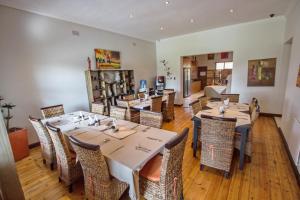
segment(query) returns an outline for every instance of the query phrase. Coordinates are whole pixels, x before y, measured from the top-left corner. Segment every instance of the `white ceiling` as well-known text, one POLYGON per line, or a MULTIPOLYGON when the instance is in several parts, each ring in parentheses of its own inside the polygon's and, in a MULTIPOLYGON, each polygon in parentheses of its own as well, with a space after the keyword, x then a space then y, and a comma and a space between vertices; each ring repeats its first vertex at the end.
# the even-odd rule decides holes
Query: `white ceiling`
POLYGON ((166 7, 165 0, 0 0, 0 4, 19 9, 29 11, 35 13, 85 25, 126 35, 146 40, 154 41, 160 39, 199 31, 243 22, 252 21, 269 17, 269 14, 274 13, 277 15, 284 15, 287 10, 294 0, 169 0, 170 4, 166 7), (194 18, 194 23, 190 23, 190 18, 194 18), (165 30, 159 30, 162 25, 165 30), (233 14, 229 11, 233 8, 233 14), (133 18, 129 18, 130 14, 132 14, 133 18))

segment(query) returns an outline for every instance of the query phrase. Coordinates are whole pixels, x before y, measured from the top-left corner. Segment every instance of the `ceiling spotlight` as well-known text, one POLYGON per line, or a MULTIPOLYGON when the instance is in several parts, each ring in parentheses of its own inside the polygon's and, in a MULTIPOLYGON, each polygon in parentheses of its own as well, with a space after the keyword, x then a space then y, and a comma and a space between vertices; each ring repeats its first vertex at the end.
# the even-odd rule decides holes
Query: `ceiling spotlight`
POLYGON ((131 19, 134 17, 132 13, 130 13, 129 16, 130 20, 131 19))
POLYGON ((232 9, 230 9, 230 13, 233 13, 235 11, 232 9))
POLYGON ((190 20, 190 23, 194 23, 194 19, 192 17, 190 20))
POLYGON ((162 25, 160 28, 161 31, 165 29, 164 28, 162 25))
POLYGON ((165 1, 165 5, 169 5, 170 2, 169 1, 165 1))

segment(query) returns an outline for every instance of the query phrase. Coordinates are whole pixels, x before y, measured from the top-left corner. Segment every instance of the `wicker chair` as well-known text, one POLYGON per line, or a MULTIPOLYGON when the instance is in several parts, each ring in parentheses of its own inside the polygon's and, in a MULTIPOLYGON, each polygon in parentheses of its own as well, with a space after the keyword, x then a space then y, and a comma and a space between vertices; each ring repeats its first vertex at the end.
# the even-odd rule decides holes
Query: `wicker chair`
POLYGON ((250 105, 250 109, 249 107, 250 114, 251 114, 258 104, 258 100, 254 97, 253 97, 251 102, 250 105))
POLYGON ((72 136, 68 137, 76 153, 81 164, 83 170, 84 178, 85 198, 91 200, 99 200, 97 199, 106 200, 118 200, 126 190, 128 188, 128 184, 120 181, 110 176, 108 167, 99 145, 93 145, 84 143, 78 140, 72 136))
POLYGON ((179 199, 183 199, 183 191, 182 168, 182 164, 184 151, 189 129, 185 128, 182 133, 178 135, 175 139, 166 144, 163 152, 163 156, 157 155, 146 164, 140 172, 139 187, 140 185, 140 193, 143 197, 147 199, 170 200, 179 199))
POLYGON ((76 162, 76 155, 70 152, 69 148, 64 139, 64 137, 60 129, 53 126, 48 122, 46 124, 47 129, 49 132, 55 148, 57 161, 57 165, 59 176, 59 182, 63 181, 69 188, 69 192, 72 192, 72 186, 75 181, 82 177, 82 170, 81 166, 79 162, 76 162))
POLYGON ((162 96, 154 96, 156 97, 152 97, 151 100, 151 109, 149 109, 153 112, 161 112, 162 110, 162 96))
MULTIPOLYGON (((197 100, 193 102, 189 105, 192 106, 193 115, 195 115, 200 111, 202 110, 201 104, 200 100, 197 100)), ((197 144, 198 148, 200 146, 201 138, 201 127, 198 127, 198 146, 197 144)), ((191 146, 193 147, 193 141, 191 146)))
POLYGON ((135 96, 135 94, 127 94, 129 95, 124 95, 123 98, 123 100, 129 100, 127 101, 132 100, 136 99, 135 96))
POLYGON ((140 113, 140 124, 148 126, 157 128, 161 128, 162 127, 163 117, 161 112, 154 112, 143 110, 141 110, 140 113))
MULTIPOLYGON (((251 161, 252 153, 252 135, 252 129, 250 129, 246 143, 245 149, 245 153, 249 158, 250 162, 251 161)), ((259 105, 256 105, 255 109, 251 112, 251 122, 252 128, 254 124, 259 115, 260 110, 259 105)), ((239 150, 240 150, 241 135, 240 133, 236 133, 235 136, 235 148, 239 150)))
POLYGON ((201 105, 200 100, 197 100, 191 103, 190 104, 191 108, 192 106, 193 115, 196 115, 199 111, 203 110, 202 109, 201 105))
POLYGON ((259 116, 260 110, 260 106, 257 104, 253 109, 251 113, 251 123, 253 124, 259 116))
POLYGON ((212 167, 221 170, 225 170, 225 177, 229 179, 230 170, 231 166, 234 147, 235 126, 237 119, 235 118, 226 118, 214 117, 205 115, 201 115, 201 138, 202 146, 200 164, 200 169, 203 169, 204 165, 212 167))
POLYGON ((41 119, 37 119, 30 116, 29 115, 29 120, 34 128, 38 136, 40 143, 43 162, 45 165, 50 166, 51 170, 54 170, 54 166, 56 163, 56 155, 54 145, 52 141, 51 137, 48 131, 44 125, 42 124, 41 119))
POLYGON ((44 118, 49 118, 62 115, 65 114, 63 105, 61 104, 59 105, 57 105, 46 107, 41 108, 41 111, 44 118))
POLYGON ((91 106, 91 112, 99 114, 104 115, 104 111, 105 107, 104 104, 98 103, 92 103, 91 106))
POLYGON ((165 88, 163 91, 163 95, 167 95, 175 91, 174 89, 169 89, 165 88))
POLYGON ((130 107, 130 101, 125 100, 121 100, 117 99, 116 101, 118 106, 121 107, 126 108, 125 120, 131 121, 132 122, 139 123, 140 121, 140 113, 139 111, 134 109, 130 107))
POLYGON ((127 108, 122 107, 118 106, 111 106, 110 109, 110 117, 117 119, 125 120, 126 112, 127 108))
POLYGON ((239 95, 241 94, 221 94, 221 99, 222 101, 228 98, 229 98, 229 102, 231 102, 238 103, 239 101, 239 95))
POLYGON ((174 119, 175 118, 174 113, 174 104, 175 96, 175 92, 173 92, 168 94, 168 101, 164 104, 163 105, 163 109, 162 107, 163 113, 163 119, 166 121, 170 121, 174 119))
POLYGON ((200 103, 201 109, 202 109, 207 106, 207 104, 209 99, 210 98, 206 96, 202 96, 198 98, 200 103))

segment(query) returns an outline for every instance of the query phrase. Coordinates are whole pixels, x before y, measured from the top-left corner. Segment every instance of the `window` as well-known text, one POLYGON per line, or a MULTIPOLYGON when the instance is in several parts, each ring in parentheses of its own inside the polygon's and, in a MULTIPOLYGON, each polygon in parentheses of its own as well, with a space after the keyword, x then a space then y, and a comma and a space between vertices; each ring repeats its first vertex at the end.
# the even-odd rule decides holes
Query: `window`
POLYGON ((225 62, 225 69, 232 69, 233 67, 233 62, 225 62))
POLYGON ((216 69, 219 70, 223 70, 224 68, 224 62, 220 62, 218 63, 217 61, 216 65, 216 69))
POLYGON ((231 69, 233 68, 233 62, 217 62, 216 65, 216 70, 231 69))

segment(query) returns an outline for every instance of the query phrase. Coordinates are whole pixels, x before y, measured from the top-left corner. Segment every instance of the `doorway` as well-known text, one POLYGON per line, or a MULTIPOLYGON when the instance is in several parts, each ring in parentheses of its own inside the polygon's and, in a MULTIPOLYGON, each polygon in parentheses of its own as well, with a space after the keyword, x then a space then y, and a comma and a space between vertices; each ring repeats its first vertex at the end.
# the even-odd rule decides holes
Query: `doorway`
POLYGON ((233 66, 233 54, 232 50, 227 52, 211 53, 203 54, 188 56, 183 56, 181 57, 183 81, 183 92, 184 104, 188 104, 194 101, 204 94, 204 89, 206 86, 217 85, 226 87, 226 92, 230 93, 231 87, 231 78, 233 66))

